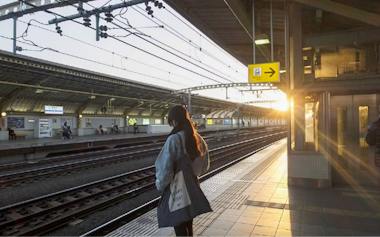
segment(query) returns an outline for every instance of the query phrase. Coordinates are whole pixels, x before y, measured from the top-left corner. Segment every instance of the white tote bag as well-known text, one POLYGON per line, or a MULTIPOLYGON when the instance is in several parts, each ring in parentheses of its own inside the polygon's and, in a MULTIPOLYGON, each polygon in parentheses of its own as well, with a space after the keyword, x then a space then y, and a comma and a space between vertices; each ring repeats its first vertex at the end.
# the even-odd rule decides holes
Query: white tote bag
POLYGON ((169 200, 169 208, 170 212, 172 212, 185 207, 192 204, 189 196, 184 177, 183 172, 182 170, 176 174, 174 178, 171 182, 170 184, 170 188, 171 192, 169 200))

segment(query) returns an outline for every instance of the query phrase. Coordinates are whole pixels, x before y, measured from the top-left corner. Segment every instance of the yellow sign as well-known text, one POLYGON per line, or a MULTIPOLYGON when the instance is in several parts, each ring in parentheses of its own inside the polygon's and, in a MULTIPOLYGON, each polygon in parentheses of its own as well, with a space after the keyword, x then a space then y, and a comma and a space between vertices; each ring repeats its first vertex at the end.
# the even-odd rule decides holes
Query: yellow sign
POLYGON ((130 124, 128 125, 133 125, 137 122, 136 119, 132 118, 130 118, 128 122, 130 124))
POLYGON ((207 125, 212 125, 213 124, 213 120, 211 119, 207 119, 207 125))
POLYGON ((280 65, 279 61, 274 63, 258 64, 253 64, 248 66, 249 72, 249 83, 257 83, 276 82, 280 82, 280 65))

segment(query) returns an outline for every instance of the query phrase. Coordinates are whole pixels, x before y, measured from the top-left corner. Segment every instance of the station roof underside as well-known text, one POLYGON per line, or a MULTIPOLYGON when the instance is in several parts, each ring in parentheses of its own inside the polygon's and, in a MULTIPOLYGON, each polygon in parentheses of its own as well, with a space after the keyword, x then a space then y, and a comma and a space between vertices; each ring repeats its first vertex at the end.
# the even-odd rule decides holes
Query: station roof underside
MULTIPOLYGON (((107 106, 110 99, 115 98, 111 103, 114 112, 107 115, 128 116, 166 116, 170 107, 177 104, 183 104, 185 94, 174 94, 173 90, 132 81, 127 79, 115 77, 33 58, 9 53, 4 51, 0 51, 0 111, 27 114, 44 113, 44 105, 63 106, 65 114, 80 115, 106 115, 100 111, 103 106, 107 106)), ((237 109, 236 103, 199 96, 192 96, 191 103, 193 114, 208 114, 216 110, 237 109)), ((245 105, 240 105, 240 111, 245 114, 259 115, 280 114, 281 112, 275 110, 245 105)))
MULTIPOLYGON (((222 1, 218 0, 165 0, 167 3, 219 46, 235 57, 244 65, 252 64, 253 60, 252 19, 252 0, 226 0, 222 1)), ((308 39, 303 42, 311 42, 315 35, 315 40, 320 40, 320 35, 324 35, 353 29, 358 30, 380 25, 380 9, 378 0, 317 0, 313 1, 303 0, 289 0, 289 2, 298 3, 302 5, 302 27, 303 37, 308 39)), ((273 27, 274 61, 280 62, 281 69, 285 69, 285 13, 284 0, 272 0, 273 18, 273 27)), ((254 0, 255 6, 255 30, 256 36, 259 34, 266 34, 270 40, 270 0, 254 0)), ((256 45, 256 63, 265 63, 270 62, 271 56, 271 49, 269 44, 267 45, 256 45)), ((284 91, 285 77, 283 73, 282 82, 277 87, 284 91)), ((336 40, 336 46, 340 42, 336 40)))

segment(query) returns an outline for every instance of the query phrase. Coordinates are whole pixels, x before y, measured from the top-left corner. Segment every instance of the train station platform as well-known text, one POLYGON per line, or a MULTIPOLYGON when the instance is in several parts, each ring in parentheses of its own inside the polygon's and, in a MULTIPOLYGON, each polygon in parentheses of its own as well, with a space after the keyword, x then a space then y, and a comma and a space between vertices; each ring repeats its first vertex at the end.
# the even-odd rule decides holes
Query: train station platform
MULTIPOLYGON (((135 134, 131 133, 124 133, 120 134, 110 134, 100 135, 78 136, 74 136, 74 139, 68 140, 64 140, 60 137, 44 138, 35 138, 20 140, 12 140, 0 141, 0 150, 5 150, 25 148, 43 147, 48 146, 65 145, 72 144, 89 143, 113 141, 129 139, 142 138, 157 137, 161 137, 166 135, 169 133, 139 133, 135 134)), ((236 128, 226 129, 210 128, 205 129, 199 129, 198 132, 202 133, 207 132, 236 131, 236 128)), ((263 129, 267 127, 263 126, 261 127, 251 127, 241 128, 241 130, 248 129, 263 129)))
MULTIPOLYGON (((350 188, 329 188, 323 189, 291 187, 287 183, 287 163, 286 140, 284 139, 236 164, 200 184, 209 200, 214 211, 200 216, 194 219, 194 236, 201 236, 338 236, 349 236, 353 235, 368 236, 378 236, 380 232, 380 190, 360 188, 356 189, 350 188)), ((175 236, 173 228, 157 229, 156 208, 107 235, 108 236, 175 236)))
POLYGON ((21 148, 39 147, 46 146, 50 146, 66 144, 72 144, 83 143, 94 142, 114 140, 139 138, 166 135, 163 133, 154 133, 156 134, 140 133, 136 134, 130 133, 125 133, 123 134, 115 134, 99 135, 79 136, 75 136, 74 139, 68 140, 64 140, 59 137, 45 138, 34 138, 22 140, 18 140, 0 141, 0 150, 16 149, 21 148))

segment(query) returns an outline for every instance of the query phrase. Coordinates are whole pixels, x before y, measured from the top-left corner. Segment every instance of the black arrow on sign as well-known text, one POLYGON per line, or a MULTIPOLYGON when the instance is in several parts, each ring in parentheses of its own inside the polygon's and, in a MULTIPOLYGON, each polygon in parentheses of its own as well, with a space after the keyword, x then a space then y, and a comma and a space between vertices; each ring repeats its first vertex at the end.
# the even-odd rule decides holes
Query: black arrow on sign
POLYGON ((265 72, 266 74, 271 73, 270 77, 272 77, 275 73, 275 71, 271 68, 270 67, 271 71, 272 72, 265 72))

